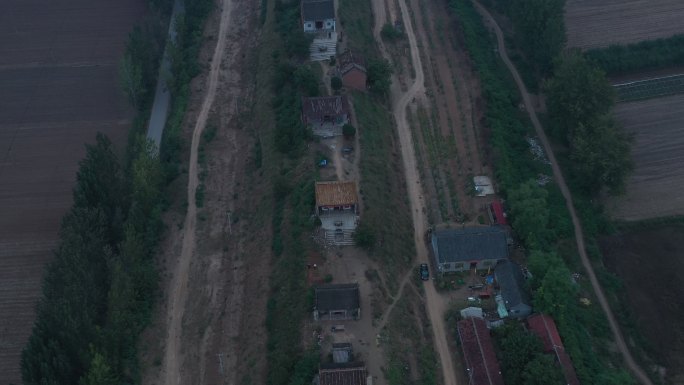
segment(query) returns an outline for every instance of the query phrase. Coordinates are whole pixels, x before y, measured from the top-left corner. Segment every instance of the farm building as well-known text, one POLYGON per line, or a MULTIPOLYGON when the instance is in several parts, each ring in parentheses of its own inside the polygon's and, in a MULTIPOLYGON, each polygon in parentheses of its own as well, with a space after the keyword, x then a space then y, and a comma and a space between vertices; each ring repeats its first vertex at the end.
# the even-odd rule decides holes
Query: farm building
POLYGON ((502 299, 509 316, 515 318, 523 318, 528 316, 531 312, 532 308, 530 305, 531 302, 529 296, 525 290, 525 280, 520 266, 512 261, 505 260, 496 265, 494 272, 495 279, 499 287, 502 299))
POLYGON ((317 182, 315 186, 316 210, 316 214, 320 220, 326 241, 339 245, 346 245, 353 244, 353 234, 358 222, 358 196, 355 182, 329 181, 331 182, 317 182))
POLYGON ((367 80, 367 73, 364 60, 360 55, 349 50, 345 52, 337 57, 337 72, 336 76, 340 77, 341 80, 344 87, 363 91, 366 90, 367 80))
POLYGON ((508 225, 506 216, 505 211, 503 205, 501 201, 498 200, 493 202, 488 205, 488 212, 490 217, 491 223, 498 225, 508 225))
POLYGON ((334 0, 303 0, 301 4, 301 14, 302 24, 304 32, 334 32, 336 28, 334 0))
POLYGON ((493 268, 499 261, 508 259, 507 237, 504 230, 498 227, 473 227, 469 228, 441 230, 433 232, 431 239, 433 255, 438 269, 441 273, 464 271, 471 269, 482 269, 493 268))
POLYGON ((339 96, 305 97, 302 100, 302 119, 304 124, 312 129, 314 135, 322 137, 342 136, 342 127, 349 122, 350 116, 350 108, 348 103, 347 96, 339 96))
POLYGON ((504 385, 503 379, 489 331, 486 326, 486 322, 480 318, 467 318, 457 322, 457 328, 467 372, 469 379, 469 384, 476 385, 504 385))
POLYGON ((330 284, 328 285, 321 285, 314 288, 314 308, 313 315, 315 321, 326 320, 359 320, 361 315, 359 289, 358 284, 330 284))
POLYGON ((541 339, 545 353, 553 353, 556 357, 568 385, 578 385, 580 384, 574 369, 572 362, 563 345, 554 321, 550 316, 540 314, 536 314, 528 317, 527 322, 529 330, 541 339))
POLYGON ((318 385, 366 385, 369 383, 367 370, 364 364, 359 362, 353 362, 351 363, 324 363, 320 365, 318 376, 318 385))

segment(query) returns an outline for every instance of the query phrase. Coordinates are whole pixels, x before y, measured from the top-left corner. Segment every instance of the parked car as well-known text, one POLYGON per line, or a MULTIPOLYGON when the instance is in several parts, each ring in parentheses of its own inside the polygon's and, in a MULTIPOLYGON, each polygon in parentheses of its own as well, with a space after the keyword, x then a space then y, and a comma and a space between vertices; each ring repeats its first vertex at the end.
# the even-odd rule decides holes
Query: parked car
POLYGON ((424 263, 420 265, 420 276, 421 280, 425 281, 429 280, 429 272, 428 265, 424 263))

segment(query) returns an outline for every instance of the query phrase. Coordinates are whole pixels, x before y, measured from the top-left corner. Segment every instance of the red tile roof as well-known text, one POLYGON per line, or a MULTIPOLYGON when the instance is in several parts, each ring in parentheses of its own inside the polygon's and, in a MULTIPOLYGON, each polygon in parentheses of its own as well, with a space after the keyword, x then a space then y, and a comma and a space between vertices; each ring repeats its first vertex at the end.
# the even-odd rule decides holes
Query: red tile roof
POLYGON ((310 120, 321 120, 326 116, 334 117, 348 115, 350 110, 348 101, 346 95, 340 96, 305 97, 302 98, 302 104, 303 114, 310 120))
POLYGON ((536 314, 528 317, 527 321, 530 331, 537 335, 542 341, 544 349, 544 352, 550 352, 554 351, 554 347, 557 346, 563 348, 562 342, 554 321, 551 317, 541 314, 536 314))
POLYGON ((343 364, 321 365, 319 372, 319 381, 320 385, 367 385, 367 372, 365 366, 360 363, 349 363, 347 364, 343 364))
POLYGON ((331 181, 327 182, 316 182, 315 187, 316 207, 325 206, 332 206, 353 205, 358 203, 358 199, 356 187, 356 183, 352 181, 331 181))
POLYGON ((467 318, 458 322, 457 326, 465 360, 469 378, 469 383, 473 385, 504 385, 499 364, 496 357, 490 334, 483 319, 475 318, 467 318))
POLYGON ((554 321, 550 316, 540 314, 536 314, 527 318, 527 322, 530 330, 542 340, 544 352, 555 354, 568 385, 580 385, 575 371, 571 359, 564 349, 561 338, 554 321))
POLYGON ((496 223, 502 225, 507 225, 507 220, 504 214, 504 211, 502 203, 498 201, 495 201, 490 204, 494 213, 496 223))

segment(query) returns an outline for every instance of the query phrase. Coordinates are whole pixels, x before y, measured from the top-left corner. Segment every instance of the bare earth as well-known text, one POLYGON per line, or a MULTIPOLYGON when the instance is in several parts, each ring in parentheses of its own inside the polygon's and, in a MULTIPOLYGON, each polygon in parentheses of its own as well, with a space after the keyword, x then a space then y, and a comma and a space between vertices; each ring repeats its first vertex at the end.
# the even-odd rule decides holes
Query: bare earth
POLYGON ((610 201, 608 205, 613 217, 624 220, 637 220, 684 214, 684 197, 681 192, 684 185, 684 136, 682 130, 684 123, 684 117, 681 112, 684 108, 684 94, 667 97, 618 104, 615 109, 616 118, 626 131, 634 136, 634 143, 632 152, 635 165, 635 169, 627 183, 625 195, 610 201))
POLYGON ((684 231, 684 227, 680 225, 666 225, 644 230, 629 230, 602 239, 600 243, 606 266, 609 270, 619 276, 624 284, 624 298, 641 334, 645 337, 649 352, 666 370, 665 380, 667 384, 682 384, 684 380, 684 330, 681 326, 681 321, 684 317, 684 305, 681 300, 684 296, 684 287, 679 283, 684 272, 684 245, 681 241, 684 231))
POLYGON ((125 98, 119 89, 118 64, 129 32, 144 13, 144 3, 138 0, 126 0, 114 2, 96 2, 80 0, 65 2, 51 2, 35 0, 3 0, 0 5, 0 181, 0 313, 0 380, 4 383, 20 383, 20 355, 30 333, 34 320, 34 308, 40 293, 44 265, 52 259, 52 250, 56 247, 61 219, 72 203, 72 190, 79 161, 85 154, 84 142, 93 142, 97 131, 107 134, 120 149, 125 142, 132 115, 125 98))
POLYGON ((565 19, 567 32, 568 46, 585 49, 603 47, 613 44, 625 44, 668 37, 677 34, 684 33, 684 2, 677 0, 569 0, 566 2, 565 19))

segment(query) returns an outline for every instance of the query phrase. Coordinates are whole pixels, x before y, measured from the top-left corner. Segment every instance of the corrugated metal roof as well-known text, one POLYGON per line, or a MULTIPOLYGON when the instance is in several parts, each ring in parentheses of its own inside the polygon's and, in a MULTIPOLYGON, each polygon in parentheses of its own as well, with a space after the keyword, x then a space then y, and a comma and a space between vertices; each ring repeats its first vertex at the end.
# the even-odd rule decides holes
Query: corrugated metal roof
POLYGON ((331 182, 316 182, 315 189, 316 203, 317 207, 324 206, 337 206, 357 204, 358 200, 355 182, 349 182, 333 181, 331 182))
POLYGON ((569 356, 565 351, 562 341, 554 321, 549 315, 537 314, 527 318, 529 330, 539 337, 542 341, 545 352, 549 353, 553 352, 556 356, 568 385, 578 385, 580 384, 575 371, 571 360, 569 356))

